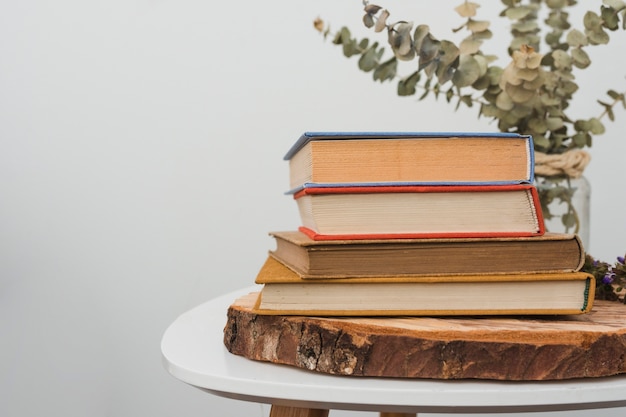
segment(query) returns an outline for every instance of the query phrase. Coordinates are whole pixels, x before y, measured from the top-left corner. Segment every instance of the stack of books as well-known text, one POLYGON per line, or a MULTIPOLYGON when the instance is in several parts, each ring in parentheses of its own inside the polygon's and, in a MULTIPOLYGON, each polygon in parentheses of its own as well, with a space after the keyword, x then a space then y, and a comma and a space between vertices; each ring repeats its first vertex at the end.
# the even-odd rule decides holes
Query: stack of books
POLYGON ((596 285, 593 276, 580 271, 584 261, 584 249, 577 234, 546 233, 534 180, 534 159, 532 137, 506 133, 470 133, 354 132, 348 133, 318 132, 303 134, 284 157, 289 161, 290 188, 287 193, 295 199, 302 220, 299 230, 269 233, 277 242, 255 280, 263 286, 254 309, 261 314, 295 314, 335 316, 582 314, 591 310, 596 285))

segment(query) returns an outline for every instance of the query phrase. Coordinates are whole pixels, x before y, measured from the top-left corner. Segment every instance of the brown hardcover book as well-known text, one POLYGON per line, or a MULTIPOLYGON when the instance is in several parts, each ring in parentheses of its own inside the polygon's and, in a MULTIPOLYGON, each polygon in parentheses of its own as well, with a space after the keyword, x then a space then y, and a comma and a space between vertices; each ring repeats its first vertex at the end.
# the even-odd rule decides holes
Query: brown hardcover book
POLYGON ((461 275, 430 277, 418 276, 383 278, 378 277, 323 280, 303 280, 290 269, 272 257, 268 257, 256 279, 256 283, 263 285, 254 310, 261 314, 339 316, 389 316, 408 315, 413 316, 488 315, 547 315, 580 314, 590 311, 594 299, 595 281, 592 275, 582 272, 491 275, 461 275))
POLYGON ((269 233, 275 239, 276 247, 270 254, 293 270, 303 279, 415 275, 458 275, 551 272, 567 272, 578 271, 584 263, 585 253, 579 237, 575 234, 547 233, 541 236, 518 238, 392 239, 315 241, 300 231, 280 231, 269 233))
POLYGON ((410 132, 305 132, 285 155, 290 167, 290 188, 294 189, 312 184, 325 185, 374 183, 440 183, 459 184, 532 182, 534 165, 533 156, 533 145, 531 137, 512 133, 484 133, 468 132, 446 133, 410 132))

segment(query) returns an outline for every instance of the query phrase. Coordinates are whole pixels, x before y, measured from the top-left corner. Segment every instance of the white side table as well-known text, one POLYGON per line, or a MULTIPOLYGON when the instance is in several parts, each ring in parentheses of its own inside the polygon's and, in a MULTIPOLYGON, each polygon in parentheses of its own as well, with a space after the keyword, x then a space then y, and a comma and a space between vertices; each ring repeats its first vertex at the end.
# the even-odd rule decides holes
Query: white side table
POLYGON ((228 307, 237 298, 259 288, 249 287, 211 300, 183 314, 174 321, 165 332, 161 344, 164 367, 177 379, 213 394, 239 400, 272 404, 271 417, 322 417, 328 415, 328 410, 339 409, 381 412, 382 416, 411 416, 418 412, 437 413, 528 412, 608 408, 626 406, 626 375, 611 377, 577 380, 532 382, 456 381, 349 377, 315 373, 293 367, 250 360, 227 352, 223 344, 223 332, 228 307))

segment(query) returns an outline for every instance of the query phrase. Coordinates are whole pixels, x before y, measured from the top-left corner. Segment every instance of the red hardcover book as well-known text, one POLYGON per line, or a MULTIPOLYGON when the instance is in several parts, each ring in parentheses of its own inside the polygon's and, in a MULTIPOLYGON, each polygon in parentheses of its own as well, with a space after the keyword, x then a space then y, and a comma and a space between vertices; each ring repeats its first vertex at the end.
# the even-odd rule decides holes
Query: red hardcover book
POLYGON ((536 236, 544 234, 545 230, 537 190, 532 184, 515 184, 511 185, 481 185, 459 186, 454 185, 402 186, 313 187, 303 189, 294 194, 298 207, 302 224, 300 230, 315 240, 405 238, 450 237, 497 237, 536 236))

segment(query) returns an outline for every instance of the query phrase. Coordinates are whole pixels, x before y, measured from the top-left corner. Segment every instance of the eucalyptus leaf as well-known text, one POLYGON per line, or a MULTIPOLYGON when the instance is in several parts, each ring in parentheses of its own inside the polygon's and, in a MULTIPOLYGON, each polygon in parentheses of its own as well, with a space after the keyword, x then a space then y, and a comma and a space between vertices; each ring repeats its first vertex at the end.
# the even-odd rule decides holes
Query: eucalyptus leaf
POLYGON ((601 45, 606 44, 609 42, 609 35, 604 31, 601 28, 595 31, 588 30, 590 31, 586 31, 587 36, 591 44, 597 45, 601 45))
POLYGON ((588 45, 588 40, 585 34, 580 31, 576 29, 571 29, 566 36, 566 40, 569 46, 575 48, 588 45))
POLYGON ((591 64, 591 60, 588 55, 583 49, 579 48, 575 48, 571 50, 571 55, 573 60, 573 64, 578 68, 582 69, 586 68, 591 64))
POLYGON ((391 80, 396 77, 397 69, 397 60, 394 56, 392 58, 384 62, 377 67, 374 71, 373 76, 374 80, 383 82, 387 80, 391 80))
POLYGON ((557 68, 569 68, 572 64, 572 60, 570 56, 569 56, 567 52, 560 50, 556 50, 551 53, 553 59, 554 65, 557 68))
POLYGON ((371 71, 377 67, 381 56, 383 52, 382 48, 379 50, 377 50, 378 43, 374 43, 371 47, 366 50, 361 56, 358 62, 358 66, 362 71, 367 72, 371 71))
POLYGON ((584 16, 583 21, 584 26, 586 30, 591 31, 596 31, 601 29, 602 21, 599 15, 592 11, 587 11, 584 16))
POLYGON ((423 25, 418 25, 415 30, 413 36, 414 47, 416 51, 420 51, 422 47, 422 43, 424 38, 430 33, 430 29, 428 25, 425 25, 421 24, 423 25))
POLYGON ((420 79, 420 75, 418 71, 416 71, 404 79, 400 80, 398 84, 398 95, 403 96, 407 96, 416 94, 416 85, 420 79))
POLYGON ((603 134, 605 131, 604 125, 601 123, 599 119, 595 118, 591 118, 589 121, 590 127, 590 132, 596 135, 603 134))
POLYGON ((614 31, 618 29, 619 25, 619 18, 615 9, 611 7, 601 6, 601 17, 603 22, 603 26, 610 30, 614 31))
POLYGON ((533 9, 529 7, 525 6, 519 6, 515 7, 511 7, 507 9, 505 13, 506 17, 513 20, 518 20, 523 19, 533 12, 533 9))
POLYGON ((421 43, 421 47, 418 52, 419 58, 419 68, 424 68, 432 62, 439 54, 440 42, 433 37, 429 32, 424 38, 421 43))
POLYGON ((477 8, 481 6, 480 5, 476 3, 465 1, 464 3, 458 6, 454 9, 461 17, 472 17, 476 15, 477 8))
POLYGON ((603 0, 602 3, 607 6, 617 10, 621 10, 625 8, 626 8, 626 3, 622 0, 603 0))
POLYGON ((469 37, 462 40, 459 45, 459 49, 461 54, 465 55, 469 55, 477 53, 479 51, 482 44, 482 41, 469 37))
POLYGON ((490 25, 490 21, 481 21, 470 19, 469 19, 467 23, 467 29, 471 31, 472 32, 480 32, 484 31, 488 29, 490 25))
POLYGON ((481 69, 480 65, 474 57, 470 55, 462 55, 459 62, 459 66, 452 79, 452 83, 458 88, 469 86, 475 82, 481 75, 481 69))
POLYGON ((567 0, 546 0, 546 2, 547 6, 553 9, 559 9, 565 7, 567 3, 567 0))

